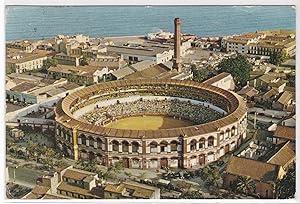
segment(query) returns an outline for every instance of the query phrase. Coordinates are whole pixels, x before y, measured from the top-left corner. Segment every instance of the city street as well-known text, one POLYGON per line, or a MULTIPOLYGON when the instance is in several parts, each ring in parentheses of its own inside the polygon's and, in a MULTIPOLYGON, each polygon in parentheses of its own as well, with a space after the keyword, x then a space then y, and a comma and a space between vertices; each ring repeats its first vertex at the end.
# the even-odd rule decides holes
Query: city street
MULTIPOLYGON (((279 119, 266 116, 257 115, 257 117, 256 115, 257 121, 266 122, 270 122, 277 123, 281 120, 279 119)), ((248 114, 248 118, 250 119, 254 119, 254 114, 248 114)))
POLYGON ((36 170, 29 169, 24 167, 19 167, 15 169, 15 179, 14 176, 14 168, 13 166, 9 166, 8 168, 9 176, 9 181, 12 182, 31 188, 33 188, 36 184, 36 180, 39 176, 43 175, 43 172, 36 170))

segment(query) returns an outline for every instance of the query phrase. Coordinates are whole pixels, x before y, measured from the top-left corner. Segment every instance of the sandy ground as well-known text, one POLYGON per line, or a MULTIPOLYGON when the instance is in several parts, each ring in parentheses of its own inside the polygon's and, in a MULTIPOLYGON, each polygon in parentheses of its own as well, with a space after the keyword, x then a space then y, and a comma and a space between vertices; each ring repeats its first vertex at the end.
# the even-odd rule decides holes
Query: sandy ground
POLYGON ((171 128, 184 127, 194 125, 194 123, 189 121, 175 119, 171 117, 159 116, 135 116, 131 117, 120 119, 107 125, 107 127, 112 128, 124 129, 143 130, 149 130, 166 129, 171 128))

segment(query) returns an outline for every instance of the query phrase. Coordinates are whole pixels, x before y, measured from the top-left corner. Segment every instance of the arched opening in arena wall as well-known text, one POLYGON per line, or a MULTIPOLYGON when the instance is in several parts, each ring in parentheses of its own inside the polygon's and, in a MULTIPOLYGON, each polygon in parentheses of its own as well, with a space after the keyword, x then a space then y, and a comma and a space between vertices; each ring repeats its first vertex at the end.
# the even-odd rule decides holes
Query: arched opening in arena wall
POLYGON ((211 162, 215 160, 215 153, 213 152, 209 152, 207 155, 207 162, 211 162))
POLYGON ((169 167, 168 166, 168 159, 166 158, 161 158, 160 160, 160 164, 161 168, 169 167))
POLYGON ((103 164, 103 158, 102 154, 98 153, 96 155, 96 161, 101 164, 103 164))
POLYGON ((196 150, 197 141, 194 139, 192 141, 191 139, 190 146, 190 150, 192 151, 196 150))
POLYGON ((208 147, 214 146, 214 137, 212 136, 211 135, 208 139, 208 147))
POLYGON ((201 138, 199 141, 199 148, 200 150, 205 148, 205 138, 201 138))
POLYGON ((122 164, 124 168, 129 168, 129 158, 125 157, 122 159, 122 164))
POLYGON ((128 152, 129 150, 129 143, 126 141, 122 141, 122 152, 128 152))
POLYGON ((225 146, 225 154, 229 152, 230 150, 230 146, 231 145, 227 144, 225 146))
POLYGON ((168 144, 166 141, 162 141, 160 144, 160 152, 163 152, 161 153, 166 152, 167 152, 167 148, 168 144))
POLYGON ((94 147, 95 143, 95 139, 91 136, 88 137, 89 142, 89 146, 92 147, 94 147))
POLYGON ((199 165, 202 166, 206 164, 205 160, 206 160, 205 154, 200 154, 199 157, 199 165))
POLYGON ((119 151, 119 142, 115 140, 113 140, 112 143, 112 151, 117 152, 119 151))
POLYGON ((133 143, 132 141, 132 151, 133 153, 137 153, 139 149, 139 143, 134 141, 133 143))
POLYGON ((140 160, 137 158, 133 158, 131 161, 131 167, 134 168, 140 168, 140 160))
POLYGON ((99 138, 96 139, 97 144, 97 148, 102 150, 103 141, 99 138))
POLYGON ((158 146, 157 142, 154 141, 150 143, 150 153, 157 153, 158 151, 158 146))
POLYGON ((171 152, 176 152, 178 149, 178 142, 174 140, 173 141, 172 140, 170 144, 171 148, 171 152))
POLYGON ((96 156, 95 158, 95 153, 93 152, 89 152, 88 155, 88 159, 91 161, 95 160, 96 156))
POLYGON ((223 146, 222 146, 219 151, 219 154, 221 158, 225 153, 225 150, 223 146))

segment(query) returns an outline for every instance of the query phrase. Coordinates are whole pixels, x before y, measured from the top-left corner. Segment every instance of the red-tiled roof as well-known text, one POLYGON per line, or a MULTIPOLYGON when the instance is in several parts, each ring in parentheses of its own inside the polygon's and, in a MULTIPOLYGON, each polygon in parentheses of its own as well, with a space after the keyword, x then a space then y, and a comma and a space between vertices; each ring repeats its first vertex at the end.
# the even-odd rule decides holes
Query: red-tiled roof
POLYGON ((274 133, 274 136, 280 138, 286 139, 288 140, 295 141, 296 136, 296 132, 295 128, 291 127, 283 126, 278 125, 274 133))
POLYGON ((248 176, 250 177, 254 180, 275 182, 277 180, 278 176, 279 166, 277 165, 267 163, 251 159, 238 157, 237 156, 233 156, 229 159, 227 167, 226 172, 227 173, 239 176, 248 176))

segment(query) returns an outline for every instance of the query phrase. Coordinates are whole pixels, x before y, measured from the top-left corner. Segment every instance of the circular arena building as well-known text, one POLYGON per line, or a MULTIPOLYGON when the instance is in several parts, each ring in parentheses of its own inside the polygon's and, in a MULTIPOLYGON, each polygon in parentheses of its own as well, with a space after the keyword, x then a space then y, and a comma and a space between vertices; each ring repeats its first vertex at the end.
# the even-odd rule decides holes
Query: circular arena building
POLYGON ((95 160, 104 165, 111 165, 117 162, 121 162, 125 168, 159 168, 166 167, 189 168, 203 166, 218 159, 228 152, 235 150, 242 143, 246 136, 247 114, 245 101, 236 94, 211 85, 189 81, 147 79, 149 80, 121 80, 103 83, 86 87, 67 96, 59 102, 55 110, 56 116, 56 143, 66 156, 74 159, 95 160))

